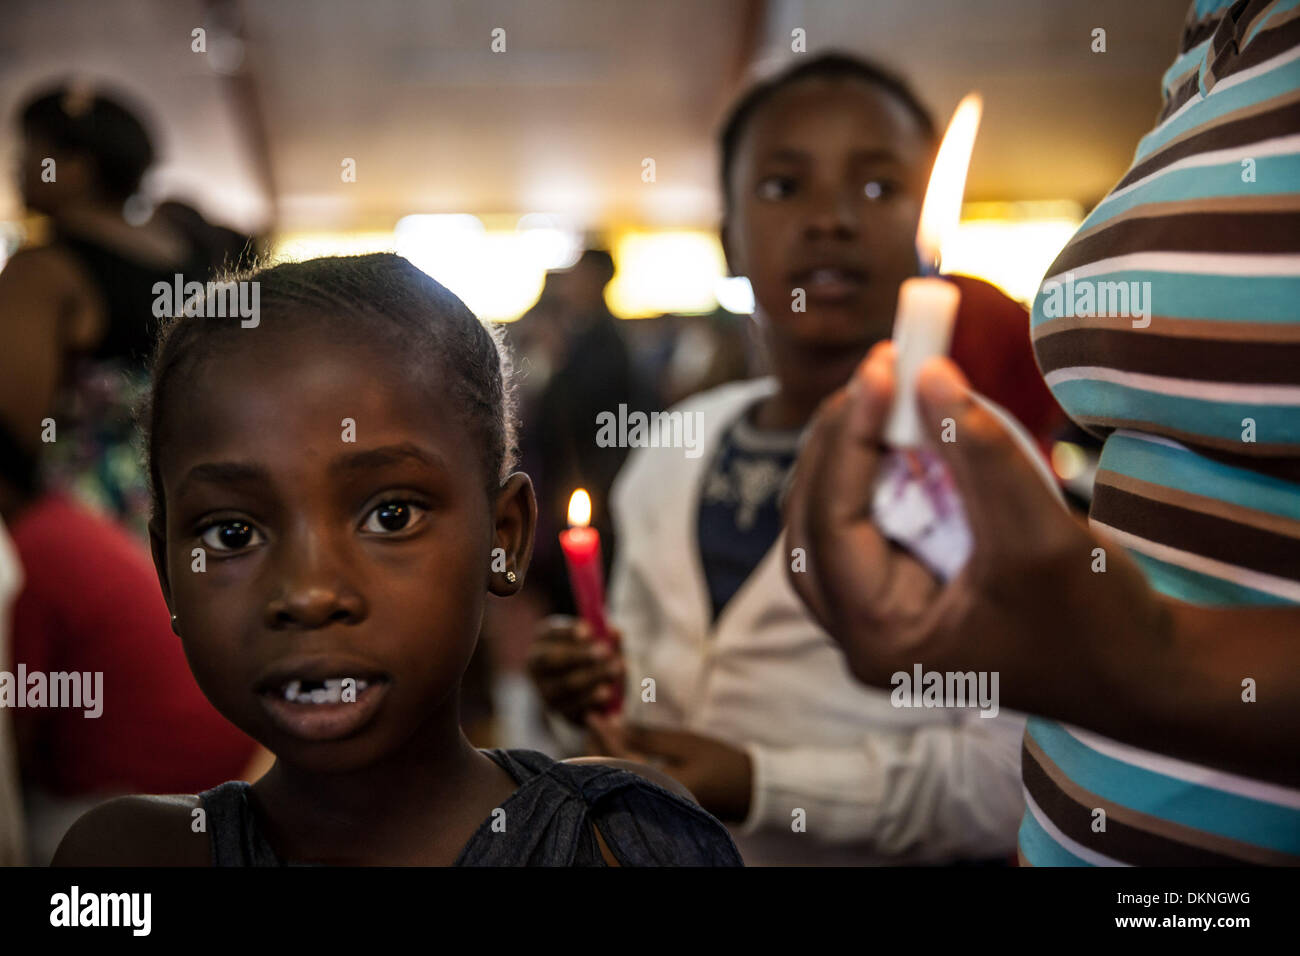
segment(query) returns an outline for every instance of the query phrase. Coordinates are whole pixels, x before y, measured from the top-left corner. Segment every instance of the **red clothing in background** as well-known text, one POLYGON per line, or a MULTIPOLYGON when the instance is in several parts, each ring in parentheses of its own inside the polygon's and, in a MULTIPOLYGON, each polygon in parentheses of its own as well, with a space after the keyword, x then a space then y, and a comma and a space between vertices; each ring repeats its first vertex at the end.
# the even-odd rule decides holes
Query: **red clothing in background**
POLYGON ((946 279, 960 287, 962 297, 955 323, 950 355, 977 391, 1005 408, 1024 425, 1046 451, 1056 431, 1065 421, 1065 416, 1047 386, 1037 365, 1030 339, 1030 318, 1027 309, 987 282, 967 276, 945 275, 946 279))
POLYGON ((195 793, 239 776, 251 760, 256 744, 222 717, 203 696, 191 674, 179 638, 173 633, 151 559, 141 544, 122 529, 59 495, 47 495, 20 512, 10 529, 26 577, 13 609, 13 661, 3 665, 16 674, 20 661, 30 672, 103 672, 101 717, 87 718, 83 709, 17 708, 11 710, 25 783, 35 783, 53 793, 70 796, 102 792, 195 793))

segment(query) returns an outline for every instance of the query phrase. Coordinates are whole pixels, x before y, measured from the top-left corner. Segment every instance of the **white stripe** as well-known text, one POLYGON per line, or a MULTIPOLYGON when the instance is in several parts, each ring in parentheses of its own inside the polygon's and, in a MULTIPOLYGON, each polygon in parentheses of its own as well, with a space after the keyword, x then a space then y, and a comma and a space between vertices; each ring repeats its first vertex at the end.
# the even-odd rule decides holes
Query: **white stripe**
MULTIPOLYGON (((1205 98, 1199 91, 1199 79, 1198 81, 1198 92, 1188 100, 1173 114, 1143 138, 1157 137, 1166 127, 1177 122, 1180 118, 1197 104, 1203 102, 1205 98)), ((1136 162, 1142 162, 1169 144, 1166 142, 1136 162)))
POLYGON ((1300 47, 1292 47, 1270 59, 1217 82, 1208 95, 1213 96, 1225 90, 1230 89, 1300 59, 1300 47))
POLYGON ((1073 726, 1061 725, 1063 729, 1085 746, 1112 759, 1189 783, 1218 790, 1300 811, 1300 790, 1214 769, 1130 746, 1073 726))
POLYGON ((1064 294, 1066 281, 1071 278, 1076 283, 1100 274, 1136 271, 1145 271, 1177 274, 1296 278, 1300 277, 1300 254, 1234 253, 1199 253, 1154 251, 1125 254, 1089 262, 1045 278, 1043 285, 1053 281, 1061 286, 1064 294))
POLYGON ((1103 855, 1078 843, 1067 836, 1052 822, 1036 803, 1026 787, 1024 795, 1027 807, 1036 820, 1052 839, 1064 849, 1080 859, 1097 866, 1117 867, 1130 865, 1103 855))
MULTIPOLYGON (((1273 58, 1216 83, 1210 92, 1210 96, 1232 88, 1244 82, 1283 66, 1300 57, 1300 47, 1293 47, 1273 58)), ((1187 111, 1207 98, 1199 92, 1151 132, 1147 136, 1155 136, 1182 117, 1187 111)), ((1165 147, 1167 142, 1145 157, 1142 161, 1165 147)))
POLYGON ((1300 582, 1242 568, 1179 549, 1148 540, 1112 527, 1094 519, 1089 519, 1090 527, 1101 530, 1117 539, 1126 548, 1170 564, 1266 593, 1300 604, 1300 582))
POLYGON ((1117 436, 1165 446, 1184 452, 1192 451, 1187 445, 1166 437, 1136 431, 1124 428, 1120 428, 1113 431, 1111 436, 1117 436))
POLYGON ((1215 382, 1167 377, 1103 367, 1068 367, 1054 370, 1043 377, 1050 389, 1064 382, 1079 381, 1099 381, 1159 394, 1207 401, 1276 406, 1300 406, 1300 386, 1215 382))
MULTIPOLYGON (((1300 147, 1300 134, 1293 134, 1252 143, 1236 145, 1217 150, 1199 152, 1171 163, 1128 185, 1112 191, 1097 208, 1102 208, 1109 203, 1151 183, 1167 174, 1186 169, 1224 164, 1237 165, 1245 158, 1253 159, 1295 153, 1300 147)), ((1135 167, 1144 164, 1178 141, 1176 138, 1135 163, 1135 167)))

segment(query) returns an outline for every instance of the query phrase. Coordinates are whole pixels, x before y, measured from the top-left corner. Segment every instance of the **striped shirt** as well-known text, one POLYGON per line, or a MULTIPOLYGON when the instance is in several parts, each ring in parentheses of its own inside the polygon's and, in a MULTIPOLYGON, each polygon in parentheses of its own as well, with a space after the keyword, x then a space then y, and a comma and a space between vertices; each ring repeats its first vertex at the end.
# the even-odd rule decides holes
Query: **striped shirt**
MULTIPOLYGON (((1157 591, 1181 601, 1214 606, 1300 605, 1300 0, 1196 0, 1185 24, 1180 53, 1163 78, 1164 105, 1156 128, 1139 142, 1132 167, 1088 218, 1054 263, 1034 302, 1032 336, 1038 360, 1052 393, 1075 421, 1104 439, 1090 521, 1126 546, 1157 591)), ((1034 865, 1183 865, 1300 863, 1300 791, 1167 757, 1036 717, 1028 723, 1021 760, 1027 809, 1018 835, 1021 862, 1034 865), (1097 808, 1105 810, 1105 830, 1094 830, 1097 808)))

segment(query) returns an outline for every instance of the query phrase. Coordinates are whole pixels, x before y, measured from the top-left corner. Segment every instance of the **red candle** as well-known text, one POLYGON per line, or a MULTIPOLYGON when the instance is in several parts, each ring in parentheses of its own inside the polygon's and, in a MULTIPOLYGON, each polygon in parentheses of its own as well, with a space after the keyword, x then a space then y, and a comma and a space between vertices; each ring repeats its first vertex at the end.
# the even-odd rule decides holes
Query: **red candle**
MULTIPOLYGON (((586 490, 578 489, 572 494, 568 515, 570 528, 558 536, 565 558, 572 591, 579 614, 591 629, 596 640, 606 644, 613 650, 617 650, 615 638, 610 632, 606 618, 602 562, 599 532, 590 526, 591 504, 586 490)), ((607 715, 621 711, 623 695, 622 682, 615 682, 613 695, 602 709, 607 715)))

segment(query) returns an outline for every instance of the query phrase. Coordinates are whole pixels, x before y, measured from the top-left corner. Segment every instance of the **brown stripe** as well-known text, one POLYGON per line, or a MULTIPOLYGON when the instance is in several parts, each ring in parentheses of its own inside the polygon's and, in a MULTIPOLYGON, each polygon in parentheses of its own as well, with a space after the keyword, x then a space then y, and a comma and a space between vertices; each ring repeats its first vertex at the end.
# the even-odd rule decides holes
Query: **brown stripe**
MULTIPOLYGON (((1288 323, 1267 323, 1244 321, 1199 320, 1152 315, 1150 327, 1140 330, 1143 334, 1175 339, 1202 339, 1229 342, 1265 342, 1275 344, 1300 343, 1300 322, 1288 323)), ((1122 316, 1072 316, 1051 319, 1040 323, 1031 329, 1031 339, 1035 342, 1046 337, 1078 329, 1132 329, 1131 318, 1122 316)))
MULTIPOLYGON (((1164 145, 1130 170, 1114 188, 1121 189, 1189 156, 1249 145, 1292 134, 1300 127, 1300 109, 1294 93, 1265 102, 1263 111, 1256 109, 1257 104, 1233 112, 1206 125, 1199 125, 1164 145), (1286 101, 1279 105, 1277 99, 1286 101)), ((1242 158, 1249 154, 1243 150, 1242 158)))
POLYGON ((1101 482, 1095 484, 1089 519, 1148 541, 1241 568, 1293 581, 1300 581, 1300 549, 1292 538, 1272 531, 1237 523, 1225 518, 1146 498, 1101 482))
POLYGON ((1236 467, 1295 481, 1300 481, 1300 445, 1280 443, 1244 443, 1239 440, 1196 434, 1168 427, 1160 423, 1133 419, 1107 418, 1071 413, 1071 420, 1104 439, 1112 430, 1125 429, 1153 436, 1164 437, 1187 444, 1195 451, 1236 467), (1250 455, 1243 454, 1243 449, 1249 449, 1250 455))
POLYGON ((1185 69, 1184 72, 1173 77, 1166 83, 1166 103, 1176 93, 1191 80, 1194 80, 1199 74, 1200 60, 1185 69))
POLYGON ((1102 798, 1073 782, 1043 751, 1027 731, 1022 746, 1022 774, 1025 787, 1039 807, 1062 833, 1080 845, 1119 862, 1142 866, 1238 866, 1249 863, 1282 864, 1297 861, 1285 854, 1243 843, 1146 814, 1102 798), (1094 809, 1103 809, 1106 815, 1106 832, 1098 833, 1091 830, 1094 809))
POLYGON ((1146 499, 1164 502, 1175 507, 1216 516, 1231 522, 1294 538, 1300 539, 1300 520, 1248 508, 1147 481, 1106 469, 1099 469, 1096 475, 1096 483, 1107 485, 1146 499))
POLYGON ((1278 0, 1269 0, 1263 3, 1256 0, 1248 5, 1241 18, 1236 23, 1235 35, 1238 45, 1244 43, 1250 31, 1254 29, 1257 24, 1267 20, 1278 4, 1278 0))
MULTIPOLYGON (((1300 384, 1300 341, 1290 343, 1238 341, 1226 342, 1206 339, 1170 338, 1151 334, 1151 328, 1135 329, 1127 328, 1098 328, 1070 330, 1036 338, 1034 344, 1036 358, 1044 374, 1060 368, 1092 366, 1199 381, 1251 384, 1300 384)), ((1133 320, 1121 317, 1126 324, 1133 320)))
POLYGON ((1260 32, 1239 50, 1238 43, 1243 40, 1250 26, 1239 20, 1237 37, 1226 43, 1207 71, 1207 89, 1212 90, 1214 85, 1236 74, 1246 71, 1290 50, 1300 44, 1300 21, 1284 20, 1279 25, 1260 32))
POLYGON ((1273 254, 1300 251, 1300 212, 1283 212, 1251 213, 1233 211, 1216 213, 1190 213, 1173 216, 1155 216, 1131 220, 1085 239, 1075 237, 1053 263, 1050 274, 1054 275, 1105 259, 1129 253, 1154 251, 1273 254))
MULTIPOLYGON (((1300 211, 1300 193, 1212 197, 1145 203, 1079 231, 1070 239, 1071 243, 1096 235, 1131 220, 1197 213, 1231 212, 1239 214, 1289 212, 1300 211)), ((1056 274, 1055 270, 1047 272, 1048 276, 1056 274)))
POLYGON ((1180 54, 1185 53, 1194 48, 1212 36, 1227 13, 1227 9, 1218 10, 1208 14, 1202 19, 1195 19, 1195 6, 1191 5, 1184 25, 1182 42, 1180 54))
MULTIPOLYGON (((1294 855, 1197 829, 1106 800, 1086 789, 1071 779, 1051 760, 1027 731, 1023 738, 1022 768, 1028 755, 1048 781, 1076 804, 1087 809, 1101 808, 1106 811, 1108 821, 1117 820, 1123 825, 1178 846, 1193 846, 1220 857, 1231 857, 1233 863, 1245 862, 1266 865, 1298 865, 1300 859, 1294 855)), ((1115 855, 1099 848, 1092 848, 1110 857, 1115 855)), ((1053 822, 1059 827, 1059 822, 1053 817, 1053 822)), ((1091 813, 1088 819, 1090 831, 1091 813)))
POLYGON ((1275 29, 1292 20, 1296 19, 1300 19, 1300 7, 1296 7, 1284 13, 1268 24, 1264 29, 1269 30, 1275 29))
POLYGON ((1175 114, 1186 105, 1186 103, 1200 94, 1200 78, 1201 64, 1198 64, 1195 71, 1184 80, 1167 98, 1158 119, 1157 126, 1175 114))
POLYGON ((1288 457, 1272 458, 1263 458, 1242 455, 1239 442, 1231 449, 1200 448, 1196 451, 1205 457, 1232 467, 1245 469, 1300 485, 1300 453, 1293 447, 1288 453, 1288 457))

